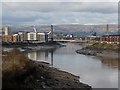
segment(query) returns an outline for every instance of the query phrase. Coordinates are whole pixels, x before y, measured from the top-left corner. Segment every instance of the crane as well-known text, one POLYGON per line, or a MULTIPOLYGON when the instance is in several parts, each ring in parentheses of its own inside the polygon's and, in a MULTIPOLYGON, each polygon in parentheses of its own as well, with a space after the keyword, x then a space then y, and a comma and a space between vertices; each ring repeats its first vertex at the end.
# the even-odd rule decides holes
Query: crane
POLYGON ((33 27, 35 34, 37 31, 37 30, 34 24, 34 29, 33 27))

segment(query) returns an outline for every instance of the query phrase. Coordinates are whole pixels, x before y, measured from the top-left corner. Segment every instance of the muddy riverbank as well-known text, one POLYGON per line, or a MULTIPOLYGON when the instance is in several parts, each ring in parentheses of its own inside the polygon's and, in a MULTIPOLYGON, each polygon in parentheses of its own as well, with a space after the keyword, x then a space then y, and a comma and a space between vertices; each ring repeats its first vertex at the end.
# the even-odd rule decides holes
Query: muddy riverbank
POLYGON ((76 50, 76 54, 77 53, 85 55, 88 55, 101 57, 105 58, 110 57, 108 58, 118 59, 119 57, 118 52, 113 51, 109 51, 108 49, 108 51, 104 50, 98 50, 85 48, 80 49, 76 50))
POLYGON ((13 45, 11 44, 11 46, 9 46, 8 44, 6 45, 5 46, 3 45, 2 49, 3 51, 9 51, 9 52, 15 48, 19 49, 21 52, 33 52, 33 51, 39 51, 39 50, 51 50, 51 49, 56 49, 57 48, 63 47, 67 45, 63 45, 64 44, 58 43, 58 42, 39 43, 40 44, 30 43, 30 44, 25 43, 25 44, 23 43, 23 44, 18 44, 18 45, 14 44, 13 45), (24 44, 24 45, 23 45, 24 44))
POLYGON ((45 88, 48 89, 58 89, 58 88, 62 90, 64 90, 66 88, 68 90, 91 90, 91 87, 87 85, 80 82, 79 81, 79 77, 74 75, 67 72, 61 71, 55 68, 48 66, 50 65, 46 63, 33 61, 31 59, 30 64, 30 66, 34 68, 31 68, 30 70, 18 73, 21 74, 16 76, 16 77, 9 78, 3 77, 3 90, 7 88, 14 88, 12 89, 17 88, 21 89, 23 88, 30 89, 34 90, 32 89, 44 90, 45 88))
POLYGON ((119 55, 118 56, 119 51, 119 46, 115 45, 113 45, 115 46, 111 45, 111 48, 109 44, 107 46, 107 44, 103 46, 103 44, 98 45, 100 44, 95 45, 97 44, 95 44, 87 47, 85 47, 81 49, 76 50, 76 53, 87 55, 96 56, 105 58, 103 57, 107 58, 106 57, 117 59, 120 57, 118 57, 119 55))
POLYGON ((8 52, 3 53, 6 55, 3 58, 3 75, 2 79, 3 83, 2 84, 3 90, 10 89, 8 88, 19 89, 29 89, 33 90, 38 89, 38 90, 51 89, 56 89, 60 88, 62 90, 66 89, 71 90, 69 89, 76 90, 91 90, 91 87, 88 85, 84 84, 79 81, 79 76, 76 76, 70 73, 63 71, 62 71, 51 66, 47 63, 36 61, 35 61, 25 58, 25 56, 21 53, 17 51, 13 51, 12 53, 6 53, 8 52), (10 56, 13 55, 14 55, 14 57, 10 56), (10 60, 7 59, 10 58, 10 60))
POLYGON ((35 72, 36 71, 38 76, 37 77, 38 81, 43 80, 41 84, 42 84, 42 87, 49 88, 68 88, 68 89, 72 88, 77 89, 81 89, 79 88, 86 90, 90 90, 91 88, 91 87, 87 85, 80 82, 79 81, 79 76, 76 76, 70 73, 56 69, 57 68, 52 67, 48 64, 40 62, 32 61, 31 62, 36 68, 35 72))

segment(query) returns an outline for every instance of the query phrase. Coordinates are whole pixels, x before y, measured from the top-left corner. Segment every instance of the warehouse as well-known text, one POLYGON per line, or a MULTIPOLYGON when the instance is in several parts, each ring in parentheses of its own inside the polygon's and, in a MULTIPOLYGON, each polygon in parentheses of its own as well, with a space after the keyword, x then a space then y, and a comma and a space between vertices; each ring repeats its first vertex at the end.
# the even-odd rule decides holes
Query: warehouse
POLYGON ((119 44, 120 40, 120 35, 106 35, 102 36, 102 42, 109 43, 115 43, 119 44))
POLYGON ((29 32, 28 34, 27 32, 27 40, 30 41, 36 41, 37 39, 37 33, 33 32, 29 32))

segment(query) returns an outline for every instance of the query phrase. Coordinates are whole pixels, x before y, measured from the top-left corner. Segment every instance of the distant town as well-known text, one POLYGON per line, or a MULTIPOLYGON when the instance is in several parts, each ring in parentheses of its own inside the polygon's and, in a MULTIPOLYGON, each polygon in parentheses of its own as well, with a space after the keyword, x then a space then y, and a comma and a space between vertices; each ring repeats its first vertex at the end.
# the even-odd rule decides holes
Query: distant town
POLYGON ((107 43, 111 43, 109 44, 114 43, 119 44, 120 40, 120 35, 118 34, 109 34, 109 26, 107 23, 106 28, 106 34, 101 36, 99 36, 95 33, 97 32, 92 33, 92 35, 88 36, 83 36, 85 37, 79 36, 79 37, 73 34, 58 34, 54 33, 55 29, 54 31, 54 25, 49 26, 52 28, 49 28, 49 32, 48 30, 44 32, 41 32, 37 31, 35 24, 33 27, 33 31, 28 32, 22 31, 18 31, 17 33, 13 34, 9 34, 9 26, 3 26, 2 29, 2 42, 5 43, 15 43, 22 42, 26 43, 24 42, 29 43, 39 43, 46 42, 46 43, 50 41, 64 41, 68 42, 66 41, 71 42, 94 42, 107 43))

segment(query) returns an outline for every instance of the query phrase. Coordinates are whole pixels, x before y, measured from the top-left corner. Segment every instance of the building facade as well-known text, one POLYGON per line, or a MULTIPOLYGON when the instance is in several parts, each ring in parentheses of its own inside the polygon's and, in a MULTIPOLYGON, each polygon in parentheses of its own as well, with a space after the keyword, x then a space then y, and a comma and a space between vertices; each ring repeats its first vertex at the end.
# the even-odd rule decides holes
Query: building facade
POLYGON ((7 37, 8 42, 13 42, 13 37, 10 35, 8 36, 7 37))
POLYGON ((119 45, 120 39, 120 35, 105 35, 103 36, 102 37, 102 38, 101 42, 104 43, 102 42, 109 43, 118 43, 119 45))
POLYGON ((4 26, 2 29, 3 35, 9 35, 8 30, 9 32, 9 27, 8 26, 4 26))
POLYGON ((37 33, 37 41, 44 42, 45 42, 45 33, 37 33))
POLYGON ((13 42, 18 42, 19 41, 18 36, 18 34, 14 34, 13 37, 13 42))
POLYGON ((31 32, 29 33, 27 33, 27 40, 30 41, 36 41, 37 39, 37 33, 31 32))

